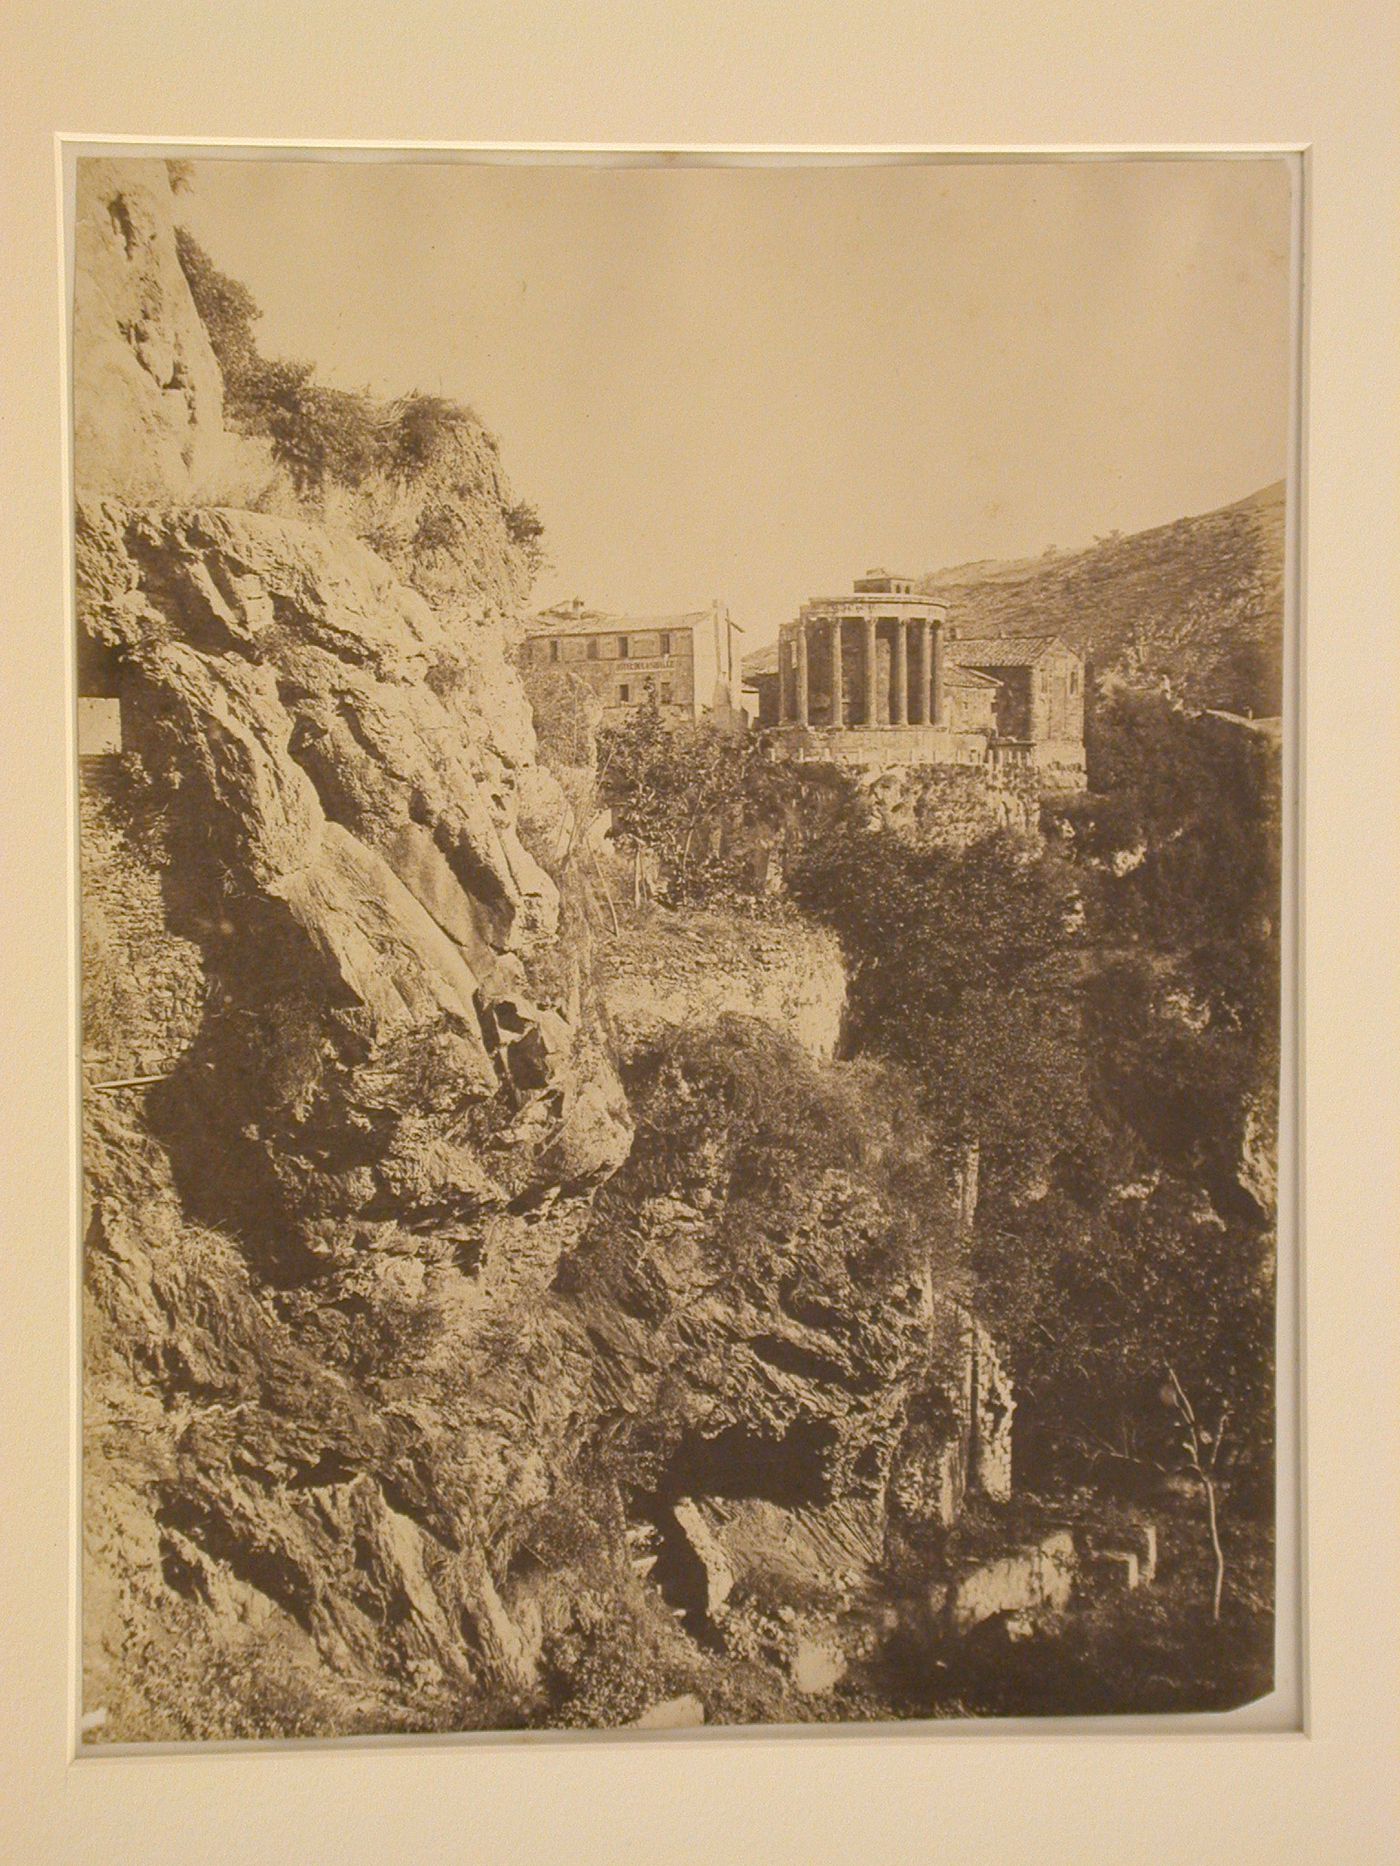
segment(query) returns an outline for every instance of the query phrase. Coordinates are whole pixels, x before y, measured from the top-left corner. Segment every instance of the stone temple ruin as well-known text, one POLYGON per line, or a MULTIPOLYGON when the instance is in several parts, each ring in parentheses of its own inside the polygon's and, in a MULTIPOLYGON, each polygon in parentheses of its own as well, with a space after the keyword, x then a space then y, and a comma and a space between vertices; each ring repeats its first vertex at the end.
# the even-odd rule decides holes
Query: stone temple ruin
POLYGON ((783 754, 802 759, 880 766, 918 764, 973 765, 995 775, 1014 768, 1031 769, 1045 789, 1081 789, 1085 783, 1083 658, 1057 635, 962 638, 949 624, 946 605, 916 590, 912 580, 874 569, 855 581, 851 595, 812 598, 781 631, 777 645, 744 658, 744 685, 758 697, 758 726, 772 730, 783 754))

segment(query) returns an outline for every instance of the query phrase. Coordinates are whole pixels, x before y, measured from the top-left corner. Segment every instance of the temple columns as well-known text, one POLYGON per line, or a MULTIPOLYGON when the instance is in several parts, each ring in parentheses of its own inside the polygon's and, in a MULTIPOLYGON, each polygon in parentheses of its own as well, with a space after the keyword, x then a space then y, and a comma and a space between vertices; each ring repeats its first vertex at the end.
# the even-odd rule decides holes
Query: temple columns
POLYGON ((910 712, 911 723, 926 724, 929 720, 930 678, 930 620, 926 617, 919 617, 916 624, 918 651, 918 675, 913 688, 915 703, 910 712))
POLYGON ((811 724, 813 652, 820 658, 824 644, 830 658, 830 726, 873 728, 880 724, 880 626, 883 621, 894 629, 890 644, 887 724, 896 727, 928 725, 947 730, 949 710, 946 677, 945 627, 941 617, 919 616, 910 619, 861 613, 853 618, 818 614, 800 619, 780 641, 778 709, 781 724, 807 727, 811 724), (846 717, 844 641, 846 622, 860 622, 862 647, 859 659, 859 700, 846 717))
POLYGON ((864 643, 863 666, 864 683, 863 706, 863 724, 868 727, 876 726, 878 718, 877 693, 878 652, 877 647, 877 623, 874 615, 865 615, 864 620, 864 643))

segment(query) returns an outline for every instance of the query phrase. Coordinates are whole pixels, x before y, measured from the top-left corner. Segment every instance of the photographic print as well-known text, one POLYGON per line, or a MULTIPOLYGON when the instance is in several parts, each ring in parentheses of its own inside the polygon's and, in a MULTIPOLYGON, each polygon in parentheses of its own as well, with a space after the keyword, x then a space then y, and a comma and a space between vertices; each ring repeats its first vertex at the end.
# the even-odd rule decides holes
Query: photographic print
POLYGON ((170 160, 124 152, 76 159, 71 329, 82 1017, 82 1740, 85 1746, 492 1731, 657 1730, 1226 1712, 1274 1687, 1286 512, 1292 447, 1294 166, 1285 158, 332 157, 289 149, 170 160))

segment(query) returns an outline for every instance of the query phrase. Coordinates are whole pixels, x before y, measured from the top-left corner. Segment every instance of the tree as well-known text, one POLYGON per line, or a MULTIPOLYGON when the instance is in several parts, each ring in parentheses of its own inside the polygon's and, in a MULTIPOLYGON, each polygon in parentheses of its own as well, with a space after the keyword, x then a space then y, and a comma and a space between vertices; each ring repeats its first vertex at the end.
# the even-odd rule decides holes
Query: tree
POLYGON ((1064 864, 1011 835, 989 836, 961 852, 916 847, 884 826, 843 827, 804 853, 791 869, 790 888, 801 906, 836 930, 846 952, 849 983, 848 1037, 853 1048, 898 1060, 920 1076, 939 1132, 954 1149, 976 1143, 992 1169, 1031 1175, 1074 1125, 1083 1104, 1079 1051, 1074 877, 1064 864))
POLYGON ((537 661, 528 655, 521 659, 519 671, 532 710, 539 762, 557 770, 597 769, 597 735, 602 716, 602 705, 587 681, 563 666, 537 661))
POLYGON ((676 904, 758 895, 766 885, 766 850, 778 838, 795 781, 791 769, 770 760, 758 735, 732 732, 710 720, 669 722, 663 718, 655 692, 620 724, 602 729, 598 738, 599 787, 612 809, 615 836, 628 839, 657 858, 667 895, 676 904))
POLYGON ((1119 691, 1095 709, 1087 731, 1093 793, 1061 813, 1073 830, 1071 848, 1092 877, 1099 937, 1115 943, 1136 942, 1180 957, 1221 1016, 1266 1035, 1277 1024, 1281 887, 1281 772, 1277 746, 1256 731, 1177 708, 1163 696, 1119 691))
MULTIPOLYGON (((386 402, 366 392, 338 388, 320 381, 312 362, 264 357, 255 331, 262 312, 248 289, 219 270, 189 229, 176 228, 176 249, 196 308, 206 330, 223 378, 226 414, 243 432, 263 438, 299 493, 314 496, 334 487, 394 493, 416 486, 423 496, 409 548, 418 559, 438 553, 470 560, 475 553, 473 511, 482 491, 472 465, 465 480, 459 466, 464 442, 474 436, 493 454, 497 446, 469 406, 440 395, 415 390, 386 402)), ((493 483, 501 527, 532 577, 543 561, 543 524, 532 505, 512 499, 497 478, 493 483)), ((377 549, 383 546, 371 527, 367 535, 377 549)))
POLYGON ((1200 1488, 1216 1569, 1212 1611, 1217 1618, 1225 1568, 1220 1523, 1227 1502, 1257 1503, 1271 1496, 1273 1437, 1273 1334, 1274 1252, 1267 1232, 1221 1218, 1198 1189, 1138 1158, 1144 1177, 1134 1183, 1120 1177, 1126 1161, 1077 1185, 1065 1178, 1029 1210, 993 1193, 983 1207, 973 1262, 992 1322, 1011 1343, 1019 1394, 1032 1429, 1048 1439, 1062 1478, 1086 1475, 1114 1486, 1183 1475, 1200 1488))
MULTIPOLYGON (((1210 749, 1197 749, 1197 770, 1151 768, 1177 735, 1174 723, 1158 715, 1136 721, 1152 748, 1142 767, 1130 762, 1094 825, 1105 840, 1076 837, 1068 858, 1002 835, 959 852, 920 850, 882 827, 845 832, 810 849, 790 877, 797 900, 840 932, 850 977, 849 1039, 856 1049, 897 1058, 926 1089, 931 1131, 952 1158, 976 1145, 982 1186, 970 1247, 981 1309, 1009 1349, 1023 1406, 1017 1420, 1053 1479, 1178 1475, 1200 1488, 1221 1589, 1225 1569, 1220 1521, 1227 1504, 1267 1495, 1272 1457, 1273 1237, 1237 1184, 1242 1108, 1260 1079, 1258 1035, 1238 1020, 1247 965, 1228 974, 1210 958, 1226 928, 1194 891, 1232 859, 1259 875, 1246 841, 1262 834, 1258 817, 1212 831, 1201 822, 1220 769, 1210 749), (1128 902, 1107 890, 1121 879, 1101 856, 1113 832, 1171 845, 1154 883, 1128 902)), ((1236 876, 1221 884, 1236 912, 1258 882, 1236 876)))

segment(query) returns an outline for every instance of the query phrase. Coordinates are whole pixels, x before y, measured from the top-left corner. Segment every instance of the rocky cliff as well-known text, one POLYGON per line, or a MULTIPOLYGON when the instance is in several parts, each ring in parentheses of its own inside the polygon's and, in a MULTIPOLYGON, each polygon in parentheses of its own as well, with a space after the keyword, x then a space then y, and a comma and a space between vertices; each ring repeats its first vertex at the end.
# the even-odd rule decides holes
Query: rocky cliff
POLYGON ((75 283, 73 366, 74 472, 79 491, 100 491, 135 502, 180 499, 232 482, 261 489, 274 476, 270 453, 225 426, 223 379, 207 332, 195 308, 175 248, 175 205, 162 163, 86 160, 81 164, 74 231, 75 283))
POLYGON ((699 1690, 712 1716, 793 1715, 784 1674, 698 1640, 636 1552, 639 1538, 682 1534, 676 1504, 718 1499, 860 1520, 871 1563, 893 1525, 947 1509, 937 1474, 972 1425, 958 1409, 960 1336, 935 1318, 936 1218, 914 1225, 883 1172, 889 1144, 851 1125, 852 1085, 830 1064, 843 984, 829 945, 757 955, 742 1002, 691 990, 675 1018, 666 970, 626 986, 647 1015, 623 1015, 560 918, 560 888, 521 837, 521 797, 547 819, 554 780, 537 765, 530 712, 506 652, 511 605, 530 579, 494 450, 468 431, 428 486, 295 502, 256 440, 226 422, 220 373, 175 251, 173 202, 160 164, 82 165, 76 279, 80 677, 121 704, 122 756, 83 769, 85 1433, 84 1698, 93 1733, 129 1739, 627 1720, 667 1686, 699 1690), (420 520, 448 503, 457 515, 447 544, 425 541, 420 520), (834 1135, 797 1173, 794 1134, 834 1135))
POLYGON ((815 1058, 828 1061, 838 1050, 846 992, 845 971, 838 940, 827 930, 793 917, 759 920, 710 912, 669 915, 657 911, 647 922, 599 945, 596 972, 601 999, 624 1055, 649 1047, 666 1030, 734 1015, 755 1017, 790 1033, 802 1049, 815 1058))
POLYGON ((860 794, 872 821, 882 823, 918 847, 960 851, 993 832, 1010 831, 1035 841, 1040 836, 1040 791, 1035 772, 1015 771, 999 774, 993 781, 982 767, 910 765, 871 771, 862 775, 860 794))

